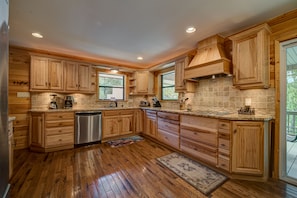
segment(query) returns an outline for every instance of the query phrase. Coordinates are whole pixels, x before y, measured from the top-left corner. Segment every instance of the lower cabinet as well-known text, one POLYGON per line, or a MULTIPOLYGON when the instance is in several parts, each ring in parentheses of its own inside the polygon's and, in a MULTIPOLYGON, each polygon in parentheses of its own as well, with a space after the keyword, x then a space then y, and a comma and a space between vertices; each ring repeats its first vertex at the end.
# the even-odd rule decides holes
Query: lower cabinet
POLYGON ((31 113, 30 122, 30 149, 36 151, 48 152, 62 150, 72 148, 74 147, 74 112, 55 112, 39 113, 33 112, 35 113, 31 113))
POLYGON ((180 148, 180 142, 179 137, 180 133, 179 120, 179 114, 169 113, 163 112, 159 112, 157 113, 158 117, 158 128, 157 139, 162 142, 175 148, 178 149, 180 148))
POLYGON ((180 128, 180 150, 184 152, 189 154, 198 159, 206 162, 209 164, 216 166, 217 165, 218 131, 218 119, 211 118, 201 117, 186 115, 181 115, 180 128))
MULTIPOLYGON (((245 174, 262 176, 264 172, 264 161, 268 161, 265 156, 268 156, 269 148, 267 145, 268 139, 266 133, 266 137, 264 140, 264 131, 263 122, 251 121, 233 121, 233 137, 232 160, 232 173, 245 174)), ((265 168, 268 169, 268 167, 265 168)))
POLYGON ((109 110, 107 111, 103 111, 102 116, 103 114, 102 121, 102 125, 103 123, 102 130, 102 139, 105 139, 110 138, 116 136, 130 134, 134 133, 134 110, 109 110))
POLYGON ((230 133, 231 129, 231 125, 230 121, 226 120, 219 120, 218 131, 218 160, 217 167, 222 169, 228 172, 230 172, 231 164, 231 141, 231 137, 230 133))
POLYGON ((157 112, 155 111, 149 110, 145 110, 144 113, 144 128, 143 133, 151 137, 156 138, 157 130, 157 112))

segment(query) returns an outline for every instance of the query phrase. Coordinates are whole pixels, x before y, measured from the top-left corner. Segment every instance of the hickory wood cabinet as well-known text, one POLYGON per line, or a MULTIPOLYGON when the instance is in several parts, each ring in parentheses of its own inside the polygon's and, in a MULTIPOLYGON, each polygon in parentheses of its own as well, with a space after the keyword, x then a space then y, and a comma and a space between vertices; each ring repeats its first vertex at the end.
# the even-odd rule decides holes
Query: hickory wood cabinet
POLYGON ((264 173, 264 152, 266 152, 265 156, 267 155, 268 149, 266 145, 267 140, 264 141, 264 133, 263 122, 239 121, 233 121, 233 133, 232 164, 232 172, 234 173, 255 175, 262 176, 264 173))
POLYGON ((270 34, 270 28, 267 24, 263 24, 247 30, 234 35, 230 37, 233 43, 233 72, 234 76, 233 85, 241 89, 262 88, 269 88, 269 75, 270 77, 269 68, 270 34))
POLYGON ((48 113, 40 112, 32 112, 30 118, 30 138, 29 142, 31 150, 36 151, 46 152, 55 151, 72 148, 74 147, 74 112, 46 112, 48 113))
POLYGON ((94 68, 89 64, 60 59, 56 59, 47 57, 38 56, 34 55, 35 56, 31 56, 30 77, 30 91, 50 91, 71 93, 71 92, 94 93, 96 92, 96 72, 94 68))
POLYGON ((217 159, 218 137, 218 119, 202 117, 186 115, 181 115, 180 122, 180 150, 193 156, 198 159, 206 162, 214 166, 218 165, 217 164, 217 159))
POLYGON ((177 149, 179 149, 179 143, 180 145, 179 136, 180 131, 179 124, 179 114, 173 113, 162 112, 158 112, 157 114, 158 116, 157 123, 158 121, 157 127, 158 125, 157 135, 157 139, 162 142, 173 147, 177 149))
POLYGON ((137 71, 130 75, 129 80, 129 94, 132 95, 150 95, 154 94, 154 75, 152 72, 148 71, 137 71))
POLYGON ((185 57, 185 58, 180 59, 175 62, 175 91, 178 92, 195 92, 195 82, 190 82, 192 81, 185 80, 184 75, 185 77, 185 73, 184 71, 185 67, 189 64, 189 57, 185 57))
POLYGON ((156 138, 157 130, 157 111, 149 110, 144 110, 144 126, 143 133, 151 137, 156 138))
POLYGON ((229 172, 231 171, 231 150, 232 146, 231 137, 231 122, 227 120, 219 120, 218 131, 218 160, 217 167, 229 172))
POLYGON ((102 125, 103 123, 102 130, 102 139, 112 138, 113 137, 121 135, 125 135, 134 133, 134 110, 109 110, 107 111, 103 111, 102 114, 102 125))
POLYGON ((61 60, 35 56, 31 56, 30 78, 30 86, 31 90, 51 90, 60 91, 64 90, 63 78, 64 72, 63 61, 61 60))

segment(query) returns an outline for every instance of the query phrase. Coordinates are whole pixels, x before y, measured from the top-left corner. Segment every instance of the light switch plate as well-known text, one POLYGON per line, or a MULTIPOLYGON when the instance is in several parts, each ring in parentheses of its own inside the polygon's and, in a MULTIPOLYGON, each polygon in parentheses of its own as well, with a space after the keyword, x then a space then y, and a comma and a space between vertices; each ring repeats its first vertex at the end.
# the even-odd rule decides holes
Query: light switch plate
POLYGON ((29 98, 30 97, 30 93, 28 92, 17 92, 17 97, 20 98, 29 98))

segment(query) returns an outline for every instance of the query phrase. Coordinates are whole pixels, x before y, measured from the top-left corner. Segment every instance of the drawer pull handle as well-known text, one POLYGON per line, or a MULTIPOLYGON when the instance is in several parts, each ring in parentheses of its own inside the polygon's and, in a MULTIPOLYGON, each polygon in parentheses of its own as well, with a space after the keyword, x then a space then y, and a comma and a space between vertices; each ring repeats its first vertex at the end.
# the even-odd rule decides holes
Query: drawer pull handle
POLYGON ((59 139, 60 143, 62 140, 63 139, 59 139))
POLYGON ((225 144, 221 144, 221 146, 225 147, 226 145, 225 144))

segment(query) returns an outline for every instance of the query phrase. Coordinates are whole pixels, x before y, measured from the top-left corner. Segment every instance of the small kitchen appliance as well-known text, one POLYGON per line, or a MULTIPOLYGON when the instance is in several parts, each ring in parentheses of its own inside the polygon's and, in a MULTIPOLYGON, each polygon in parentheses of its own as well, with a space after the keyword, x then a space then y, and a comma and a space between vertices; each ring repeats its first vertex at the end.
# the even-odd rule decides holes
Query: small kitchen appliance
POLYGON ((73 96, 68 96, 70 95, 66 96, 65 95, 64 108, 72 108, 73 106, 74 100, 73 96))
POLYGON ((161 107, 161 105, 158 99, 156 98, 158 97, 153 97, 152 99, 153 103, 153 107, 161 107))
POLYGON ((51 101, 49 105, 49 109, 57 109, 58 107, 57 103, 56 98, 57 95, 55 94, 51 94, 50 97, 51 101))
POLYGON ((148 101, 144 100, 140 101, 140 102, 139 106, 142 107, 149 107, 150 105, 150 103, 148 101))

